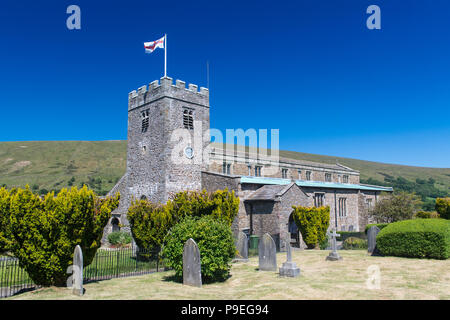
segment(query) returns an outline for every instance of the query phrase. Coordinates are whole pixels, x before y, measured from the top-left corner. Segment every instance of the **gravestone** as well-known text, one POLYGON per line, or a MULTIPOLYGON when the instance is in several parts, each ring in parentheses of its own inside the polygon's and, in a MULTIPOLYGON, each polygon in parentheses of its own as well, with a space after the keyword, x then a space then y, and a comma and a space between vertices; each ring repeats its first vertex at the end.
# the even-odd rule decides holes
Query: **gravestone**
POLYGON ((337 251, 336 237, 340 235, 338 234, 337 234, 335 229, 334 228, 332 233, 327 233, 331 238, 331 250, 332 250, 328 256, 327 256, 326 260, 334 261, 341 260, 342 258, 337 251))
POLYGON ((237 257, 233 260, 237 261, 246 262, 248 261, 248 239, 246 234, 242 232, 239 232, 238 237, 236 244, 236 248, 238 252, 238 253, 237 257))
POLYGON ((259 252, 259 271, 277 271, 276 252, 276 245, 274 239, 270 235, 266 233, 262 237, 259 242, 258 250, 259 252))
POLYGON ((73 294, 80 296, 84 295, 83 280, 83 256, 81 248, 78 244, 74 251, 72 270, 72 279, 73 281, 72 286, 72 290, 73 294))
POLYGON ((380 231, 380 230, 377 226, 373 226, 368 230, 367 234, 368 240, 368 253, 372 255, 373 256, 380 255, 380 254, 376 246, 376 239, 377 235, 380 231))
POLYGON ((201 272, 201 268, 200 253, 198 246, 194 240, 191 238, 186 241, 184 246, 183 255, 183 284, 191 286, 200 287, 202 286, 201 272))
POLYGON ((295 277, 299 275, 300 274, 300 270, 292 260, 292 254, 291 249, 292 251, 290 244, 287 244, 287 260, 282 266, 279 270, 279 272, 280 276, 295 277))

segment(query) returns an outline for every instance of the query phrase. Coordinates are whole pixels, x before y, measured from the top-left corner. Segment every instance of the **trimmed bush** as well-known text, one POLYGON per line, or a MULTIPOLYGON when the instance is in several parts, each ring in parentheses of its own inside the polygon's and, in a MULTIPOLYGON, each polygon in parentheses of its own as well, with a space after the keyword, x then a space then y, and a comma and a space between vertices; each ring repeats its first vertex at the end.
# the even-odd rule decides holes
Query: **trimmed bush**
POLYGON ((111 233, 109 233, 107 238, 109 243, 113 245, 120 246, 124 246, 131 243, 132 242, 132 238, 130 234, 125 232, 120 231, 116 231, 111 233))
POLYGON ((450 255, 450 221, 443 219, 415 219, 413 220, 407 220, 393 223, 381 230, 377 237, 377 247, 382 255, 418 258, 448 259, 450 255))
POLYGON ((347 250, 363 249, 367 249, 368 247, 368 242, 367 240, 355 237, 348 237, 343 243, 343 248, 347 250))
POLYGON ((446 219, 450 219, 450 197, 446 197, 448 198, 437 198, 436 200, 435 209, 439 214, 441 218, 446 219))
POLYGON ((172 228, 170 232, 167 234, 165 244, 162 251, 162 255, 165 260, 166 266, 174 269, 178 278, 181 279, 183 272, 183 251, 185 243, 190 237, 196 242, 200 251, 201 263, 202 281, 206 283, 216 281, 222 281, 228 278, 231 267, 231 262, 235 255, 236 250, 230 226, 222 220, 218 220, 211 216, 205 216, 200 218, 188 216, 172 228))
POLYGON ((167 233, 178 221, 187 216, 211 216, 224 221, 230 226, 235 218, 239 208, 239 198, 235 196, 234 191, 230 192, 226 189, 216 191, 212 193, 207 193, 205 189, 201 192, 187 191, 178 193, 164 205, 157 205, 145 200, 134 200, 128 211, 128 220, 129 220, 133 237, 140 248, 151 249, 157 248, 162 246, 164 238, 167 233))
POLYGON ((415 214, 414 214, 413 218, 429 219, 432 218, 440 218, 440 216, 437 212, 433 211, 432 212, 426 211, 420 211, 415 214))
POLYGON ((380 231, 384 228, 390 224, 388 223, 379 223, 375 224, 370 224, 366 225, 365 232, 366 236, 368 231, 372 226, 377 226, 380 230, 380 231))
POLYGON ((293 216, 295 222, 298 228, 301 233, 303 240, 309 249, 315 248, 326 239, 326 232, 328 228, 329 224, 330 216, 330 210, 329 206, 316 208, 317 207, 311 207, 293 206, 292 208, 294 209, 293 216))
POLYGON ((100 199, 90 190, 86 186, 79 190, 75 187, 69 190, 63 189, 55 198, 54 193, 47 194, 44 199, 32 193, 28 186, 26 188, 8 191, 4 189, 0 190, 0 215, 3 222, 1 227, 6 249, 19 259, 20 268, 24 268, 34 282, 39 285, 50 286, 48 285, 65 286, 68 277, 67 270, 68 266, 72 264, 74 248, 79 244, 83 252, 84 267, 92 262, 97 250, 100 246, 104 228, 109 220, 111 213, 119 204, 119 194, 112 198, 100 199))

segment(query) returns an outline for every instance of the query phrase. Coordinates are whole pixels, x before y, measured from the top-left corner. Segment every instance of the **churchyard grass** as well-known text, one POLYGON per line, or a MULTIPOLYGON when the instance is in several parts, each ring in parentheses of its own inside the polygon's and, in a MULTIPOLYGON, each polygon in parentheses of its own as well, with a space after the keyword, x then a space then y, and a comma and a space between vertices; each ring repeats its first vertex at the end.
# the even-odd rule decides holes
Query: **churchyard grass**
MULTIPOLYGON (((369 256, 366 250, 339 250, 343 260, 337 261, 326 261, 329 250, 307 250, 303 251, 293 250, 292 255, 293 260, 301 270, 300 276, 293 278, 279 277, 278 272, 270 271, 258 271, 258 257, 250 257, 249 262, 233 264, 230 278, 224 282, 205 284, 200 288, 185 286, 173 280, 174 271, 161 272, 140 276, 114 279, 85 284, 86 294, 81 297, 74 296, 67 288, 45 288, 11 297, 6 299, 158 299, 187 299, 224 300, 247 299, 251 300, 266 299, 440 299, 450 299, 450 260, 414 259, 394 257, 381 257, 369 256), (381 273, 380 289, 369 289, 366 284, 369 275, 367 269, 371 265, 379 266, 381 273)), ((278 268, 286 259, 286 253, 277 253, 278 268)))

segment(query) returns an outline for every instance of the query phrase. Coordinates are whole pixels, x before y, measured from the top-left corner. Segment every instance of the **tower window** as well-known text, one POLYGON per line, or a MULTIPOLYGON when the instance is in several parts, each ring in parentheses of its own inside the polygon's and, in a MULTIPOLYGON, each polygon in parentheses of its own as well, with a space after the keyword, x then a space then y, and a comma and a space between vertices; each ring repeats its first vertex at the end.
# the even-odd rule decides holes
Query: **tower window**
POLYGON ((331 182, 331 173, 325 173, 325 181, 327 182, 331 182))
POLYGON ((287 178, 288 173, 288 169, 282 169, 282 178, 285 179, 287 178))
POLYGON ((193 112, 192 110, 184 109, 183 112, 183 125, 185 129, 189 129, 190 130, 194 129, 193 120, 193 112))
POLYGON ((141 116, 142 122, 141 132, 143 133, 147 132, 149 125, 149 109, 146 110, 141 112, 141 116))

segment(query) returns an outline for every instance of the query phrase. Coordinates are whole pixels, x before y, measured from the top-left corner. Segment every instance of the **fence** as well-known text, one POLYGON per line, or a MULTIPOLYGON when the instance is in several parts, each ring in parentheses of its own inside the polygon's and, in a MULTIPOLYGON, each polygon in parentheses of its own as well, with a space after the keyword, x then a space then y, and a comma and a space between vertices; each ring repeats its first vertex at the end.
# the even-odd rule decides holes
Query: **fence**
MULTIPOLYGON (((141 275, 152 273, 164 270, 165 266, 160 260, 158 256, 159 251, 155 250, 150 251, 139 249, 134 246, 130 248, 104 249, 97 250, 96 254, 91 264, 83 269, 83 279, 84 283, 122 277, 141 275)), ((18 259, 13 257, 0 257, 0 299, 9 296, 38 288, 27 274, 25 270, 20 267, 18 259)))

